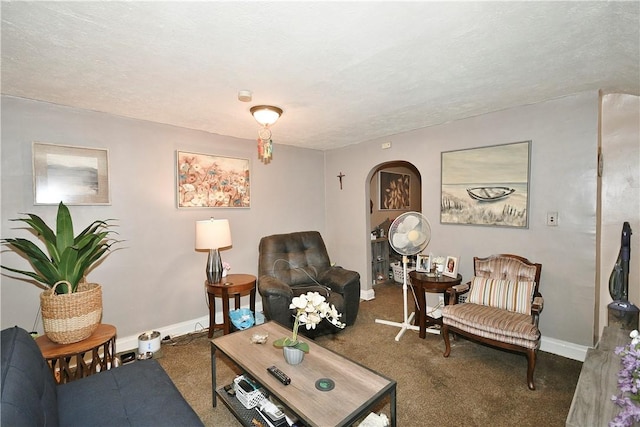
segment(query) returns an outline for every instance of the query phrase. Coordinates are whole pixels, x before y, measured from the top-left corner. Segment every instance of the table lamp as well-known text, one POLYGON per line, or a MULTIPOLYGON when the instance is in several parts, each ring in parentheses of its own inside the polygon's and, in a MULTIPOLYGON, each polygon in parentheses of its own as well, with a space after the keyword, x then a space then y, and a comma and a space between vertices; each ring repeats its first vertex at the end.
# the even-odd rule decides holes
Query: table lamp
POLYGON ((209 254, 207 262, 206 271, 207 279, 210 284, 218 283, 221 281, 223 269, 219 249, 221 248, 228 247, 232 245, 229 223, 227 219, 212 219, 196 221, 196 233, 195 246, 196 250, 209 250, 209 254))

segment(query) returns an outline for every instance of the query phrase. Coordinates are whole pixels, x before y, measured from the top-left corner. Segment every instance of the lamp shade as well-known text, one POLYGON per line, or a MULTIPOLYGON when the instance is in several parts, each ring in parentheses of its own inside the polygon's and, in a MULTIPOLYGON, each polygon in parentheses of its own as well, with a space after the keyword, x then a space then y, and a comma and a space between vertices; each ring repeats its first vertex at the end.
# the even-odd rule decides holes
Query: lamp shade
POLYGON ((227 247, 232 245, 229 223, 227 219, 212 219, 196 221, 196 230, 195 249, 215 249, 227 247))

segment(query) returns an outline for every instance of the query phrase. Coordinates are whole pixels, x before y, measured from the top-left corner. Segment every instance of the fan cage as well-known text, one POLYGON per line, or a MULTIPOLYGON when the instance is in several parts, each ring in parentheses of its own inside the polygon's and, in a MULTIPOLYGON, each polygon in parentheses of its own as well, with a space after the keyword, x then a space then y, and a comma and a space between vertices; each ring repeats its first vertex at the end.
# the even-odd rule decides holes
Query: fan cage
MULTIPOLYGON (((392 223, 389 229, 388 237, 390 245, 399 255, 407 256, 416 255, 426 248, 431 238, 431 229, 429 221, 422 213, 412 211, 410 212, 406 212, 397 217, 392 223), (398 232, 398 228, 410 217, 414 217, 418 220, 418 224, 421 232, 425 233, 426 236, 423 242, 418 245, 413 245, 410 251, 404 248, 397 248, 393 241, 395 236, 398 232)), ((415 230, 417 227, 413 227, 415 230)))

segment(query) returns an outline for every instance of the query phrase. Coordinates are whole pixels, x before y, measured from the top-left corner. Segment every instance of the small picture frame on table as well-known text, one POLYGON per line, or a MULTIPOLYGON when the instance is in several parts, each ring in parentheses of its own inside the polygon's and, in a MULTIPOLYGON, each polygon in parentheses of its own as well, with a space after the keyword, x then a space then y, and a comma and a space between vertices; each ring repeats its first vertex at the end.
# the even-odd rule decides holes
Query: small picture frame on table
POLYGON ((459 258, 457 257, 451 256, 447 256, 446 259, 444 267, 443 275, 454 278, 457 278, 459 265, 459 258))
POLYGON ((416 271, 421 272, 430 272, 431 270, 431 261, 429 255, 425 255, 419 254, 417 255, 416 266, 416 271))

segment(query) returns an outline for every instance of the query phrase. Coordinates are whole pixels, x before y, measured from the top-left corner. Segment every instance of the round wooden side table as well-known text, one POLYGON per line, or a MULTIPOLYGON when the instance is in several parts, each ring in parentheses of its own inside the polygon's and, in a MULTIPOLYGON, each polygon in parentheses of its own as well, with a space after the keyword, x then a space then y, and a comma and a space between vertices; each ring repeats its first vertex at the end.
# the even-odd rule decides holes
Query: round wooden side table
MULTIPOLYGON (((417 298, 419 307, 419 314, 418 318, 419 326, 419 338, 426 338, 426 332, 427 322, 431 325, 442 325, 442 319, 427 315, 426 310, 426 303, 425 292, 434 293, 440 293, 445 294, 448 289, 456 285, 460 284, 463 277, 459 274, 454 278, 443 275, 439 277, 433 276, 429 276, 425 273, 412 270, 409 274, 410 282, 416 289, 417 298)), ((445 298, 445 306, 448 300, 445 298)))
POLYGON ((234 296, 235 309, 240 309, 240 297, 248 294, 250 297, 250 310, 255 314, 256 288, 256 277, 248 274, 229 274, 225 277, 223 277, 220 283, 210 284, 205 280, 205 287, 208 295, 209 315, 209 328, 208 337, 212 338, 215 329, 222 329, 225 335, 230 333, 229 302, 229 297, 234 296), (219 324, 215 324, 215 297, 222 298, 222 309, 223 323, 219 324))
POLYGON ((46 335, 36 338, 36 342, 39 347, 51 370, 55 381, 60 384, 65 383, 88 376, 103 370, 107 370, 114 366, 116 329, 113 325, 105 324, 100 324, 94 333, 86 339, 79 342, 68 344, 60 344, 52 342, 46 335))

